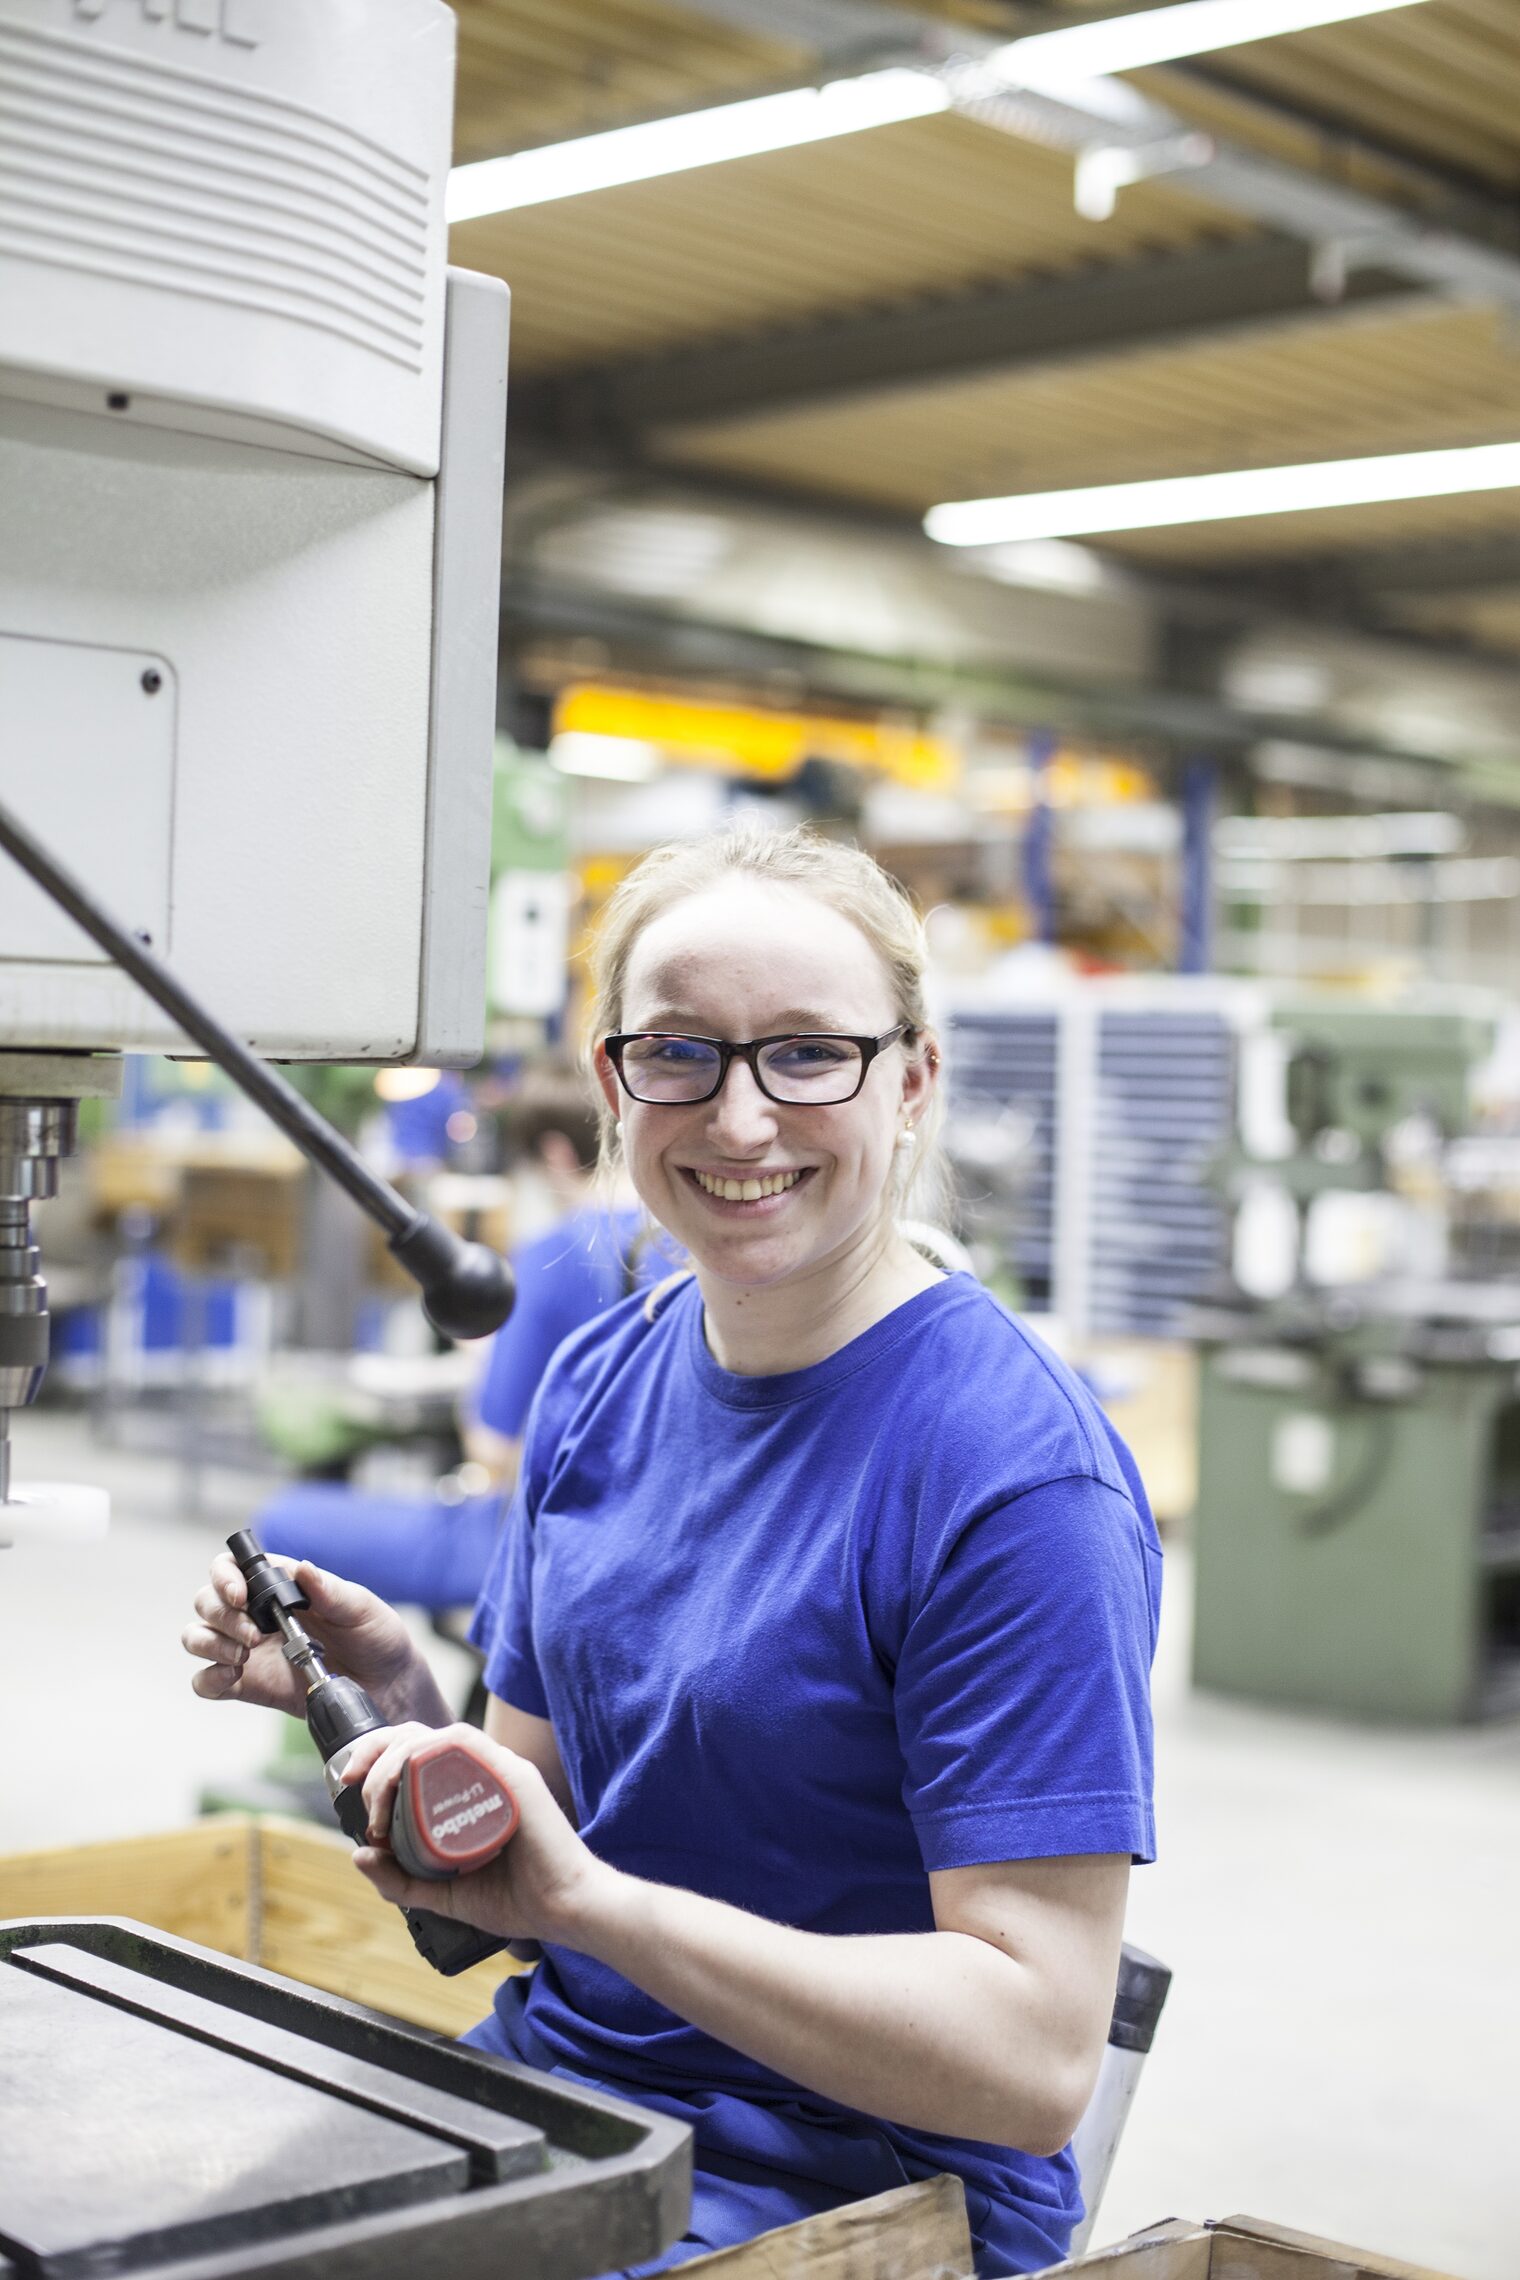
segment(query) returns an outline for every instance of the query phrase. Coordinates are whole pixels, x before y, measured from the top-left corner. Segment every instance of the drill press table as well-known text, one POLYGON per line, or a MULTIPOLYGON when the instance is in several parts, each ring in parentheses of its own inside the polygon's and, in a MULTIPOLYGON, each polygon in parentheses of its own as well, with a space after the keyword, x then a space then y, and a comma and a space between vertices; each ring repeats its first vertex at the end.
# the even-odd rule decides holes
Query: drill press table
POLYGON ((666 2118, 503 2062, 125 1920, 73 1918, 0 1927, 0 2280, 80 2280, 105 2272, 137 2279, 407 2280, 447 2271, 450 2280, 494 2280, 514 2269, 544 2280, 574 2280, 654 2256, 683 2230, 689 2203, 690 2134, 666 2118))

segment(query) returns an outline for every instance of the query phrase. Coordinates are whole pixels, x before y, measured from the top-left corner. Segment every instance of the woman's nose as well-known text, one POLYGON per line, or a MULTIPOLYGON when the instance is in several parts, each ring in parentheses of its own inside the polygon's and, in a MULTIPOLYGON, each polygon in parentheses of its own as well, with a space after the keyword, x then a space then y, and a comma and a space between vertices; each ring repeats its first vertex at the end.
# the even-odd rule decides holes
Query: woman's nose
POLYGON ((760 1088, 754 1074, 746 1062, 736 1057, 730 1064, 724 1083, 710 1105, 710 1129, 715 1143, 724 1144, 735 1154, 747 1153, 771 1138, 776 1128, 775 1107, 760 1088))

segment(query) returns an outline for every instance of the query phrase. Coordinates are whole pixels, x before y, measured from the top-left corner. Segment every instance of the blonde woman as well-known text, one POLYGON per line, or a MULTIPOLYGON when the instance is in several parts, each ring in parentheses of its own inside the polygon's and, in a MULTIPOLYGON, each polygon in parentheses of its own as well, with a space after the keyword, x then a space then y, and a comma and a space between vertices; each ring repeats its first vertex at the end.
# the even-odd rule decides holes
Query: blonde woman
MULTIPOLYGON (((475 2044, 654 2105, 693 2124, 697 2171, 692 2230, 672 2261, 937 2170, 963 2177, 981 2272, 1033 2271, 1061 2258, 1081 2206, 1067 2143, 1094 2081, 1113 1998, 1129 1865, 1153 1854, 1147 1685, 1159 1590, 1159 1547, 1134 1465, 1083 1388, 967 1275, 941 1276, 896 1230, 906 1188, 932 1157, 941 1072, 922 1001, 923 938, 907 900, 866 856, 802 833, 734 834, 657 850, 612 897, 598 943, 594 1063, 613 1147, 649 1212, 690 1255, 692 1274, 603 1314, 560 1348, 529 1418, 518 1500, 475 1620, 492 1698, 486 1728, 523 1810, 520 1832, 494 1865, 451 1886, 409 1884, 382 1845, 400 1765, 442 1709, 378 1603, 327 1581, 312 1608, 399 1725, 358 1748, 374 1844, 355 1858, 384 1895, 544 1945, 535 1973, 505 1981, 475 2044)), ((210 1665, 200 1690, 265 1698, 283 1683, 237 1611, 239 1580, 220 1562, 186 1643, 210 1665)))

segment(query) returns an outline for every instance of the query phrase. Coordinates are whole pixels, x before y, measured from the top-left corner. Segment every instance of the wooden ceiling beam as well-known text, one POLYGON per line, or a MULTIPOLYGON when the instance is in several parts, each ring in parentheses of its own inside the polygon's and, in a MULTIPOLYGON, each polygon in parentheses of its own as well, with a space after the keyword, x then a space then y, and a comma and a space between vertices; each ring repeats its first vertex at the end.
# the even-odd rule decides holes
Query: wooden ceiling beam
POLYGON ((660 431, 995 371, 1014 372, 1316 317, 1333 324, 1337 308, 1415 298, 1409 283, 1373 269, 1352 274, 1344 301, 1330 306, 1313 291, 1311 250, 1296 240, 1267 235, 1045 278, 1016 280, 708 343, 651 357, 528 377, 513 387, 512 425, 564 447, 634 441, 660 431))

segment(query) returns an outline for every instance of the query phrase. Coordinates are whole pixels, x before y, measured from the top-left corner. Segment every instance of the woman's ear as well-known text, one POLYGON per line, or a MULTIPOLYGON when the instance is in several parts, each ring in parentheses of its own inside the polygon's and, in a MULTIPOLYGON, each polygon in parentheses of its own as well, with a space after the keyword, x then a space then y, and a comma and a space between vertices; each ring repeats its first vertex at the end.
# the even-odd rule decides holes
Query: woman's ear
POLYGON ((902 1101, 904 1114, 916 1125, 927 1109, 940 1080, 941 1058, 937 1039, 931 1031, 920 1032, 904 1072, 902 1101))
POLYGON ((615 1071, 603 1045, 599 1043, 594 1048, 592 1059, 593 1072, 608 1107, 615 1121, 621 1121, 620 1087, 615 1071))

